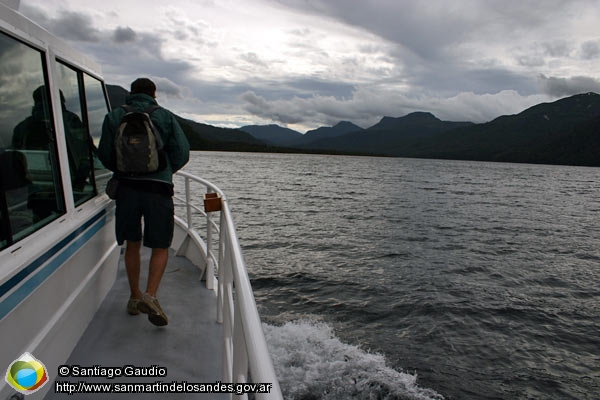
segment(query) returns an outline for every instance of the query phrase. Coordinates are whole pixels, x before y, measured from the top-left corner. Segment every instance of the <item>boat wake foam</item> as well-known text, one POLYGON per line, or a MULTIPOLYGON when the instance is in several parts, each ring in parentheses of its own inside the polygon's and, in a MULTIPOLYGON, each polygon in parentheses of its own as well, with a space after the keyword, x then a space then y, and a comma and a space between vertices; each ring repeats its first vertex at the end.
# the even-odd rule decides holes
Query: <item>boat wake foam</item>
POLYGON ((368 353, 356 346, 343 343, 334 334, 332 328, 323 322, 308 320, 288 322, 281 326, 263 324, 263 328, 283 394, 286 399, 377 399, 394 400, 398 399, 415 400, 442 400, 443 396, 430 389, 422 388, 417 385, 417 375, 397 371, 387 366, 384 355, 368 353))

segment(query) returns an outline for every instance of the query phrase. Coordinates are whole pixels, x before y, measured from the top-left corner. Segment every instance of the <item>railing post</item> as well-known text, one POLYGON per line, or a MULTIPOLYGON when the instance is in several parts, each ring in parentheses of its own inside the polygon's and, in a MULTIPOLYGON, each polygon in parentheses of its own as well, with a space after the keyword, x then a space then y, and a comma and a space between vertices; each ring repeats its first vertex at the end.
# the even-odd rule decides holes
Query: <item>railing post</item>
POLYGON ((217 269, 218 277, 217 304, 217 323, 223 323, 224 294, 224 283, 225 279, 224 272, 225 268, 224 266, 225 262, 224 251, 225 247, 224 246, 226 236, 226 230, 227 228, 224 222, 224 213, 221 213, 220 220, 219 244, 218 257, 218 271, 217 269))
POLYGON ((192 215, 191 200, 190 183, 190 179, 189 177, 185 177, 185 185, 186 207, 186 213, 188 229, 192 229, 192 215))
MULTIPOLYGON (((206 282, 206 287, 211 290, 214 289, 214 270, 215 268, 213 259, 214 259, 212 250, 213 244, 213 240, 212 213, 208 212, 206 214, 207 236, 206 244, 207 248, 207 259, 206 282)), ((211 189, 207 188, 207 193, 211 193, 211 189)))
POLYGON ((225 255, 223 262, 219 269, 219 276, 223 278, 219 282, 219 291, 222 292, 223 308, 223 355, 222 368, 223 366, 222 377, 225 382, 233 382, 233 368, 234 346, 233 340, 234 336, 235 312, 233 296, 233 284, 232 265, 233 261, 231 255, 227 252, 225 255))

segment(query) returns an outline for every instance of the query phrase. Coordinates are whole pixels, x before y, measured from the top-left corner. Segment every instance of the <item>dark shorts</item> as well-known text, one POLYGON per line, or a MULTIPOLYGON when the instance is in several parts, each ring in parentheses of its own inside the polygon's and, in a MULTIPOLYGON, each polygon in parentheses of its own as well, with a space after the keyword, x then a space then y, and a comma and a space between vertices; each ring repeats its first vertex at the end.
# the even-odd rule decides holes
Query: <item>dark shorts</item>
POLYGON ((158 190, 147 190, 121 183, 119 187, 116 202, 116 235, 118 244, 122 245, 125 241, 139 241, 143 239, 143 246, 151 248, 169 248, 172 241, 174 228, 174 203, 171 195, 158 190), (143 237, 142 234, 142 217, 144 222, 143 237))

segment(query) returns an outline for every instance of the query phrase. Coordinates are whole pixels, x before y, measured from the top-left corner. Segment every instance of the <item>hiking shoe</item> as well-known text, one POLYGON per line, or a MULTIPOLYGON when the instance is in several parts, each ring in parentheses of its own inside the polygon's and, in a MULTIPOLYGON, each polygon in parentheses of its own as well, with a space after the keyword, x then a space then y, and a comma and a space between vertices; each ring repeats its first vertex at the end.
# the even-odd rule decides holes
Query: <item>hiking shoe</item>
POLYGON ((168 320, 166 315, 163 311, 157 299, 147 293, 144 293, 141 300, 138 305, 138 310, 143 313, 148 314, 148 318, 151 323, 157 326, 163 326, 168 324, 168 320))
POLYGON ((140 299, 136 299, 130 298, 127 305, 127 310, 128 314, 133 315, 138 315, 140 312, 138 308, 139 302, 140 304, 140 299))

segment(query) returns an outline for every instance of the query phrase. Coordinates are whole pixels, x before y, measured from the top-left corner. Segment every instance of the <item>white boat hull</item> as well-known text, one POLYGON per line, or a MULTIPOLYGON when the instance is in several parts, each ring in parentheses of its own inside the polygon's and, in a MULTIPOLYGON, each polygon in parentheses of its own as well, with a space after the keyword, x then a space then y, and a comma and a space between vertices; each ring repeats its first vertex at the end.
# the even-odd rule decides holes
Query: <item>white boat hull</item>
MULTIPOLYGON (((4 289, 10 289, 0 302, 0 340, 6 345, 0 346, 0 365, 7 367, 27 351, 43 362, 50 375, 54 376, 57 369, 68 357, 115 280, 120 249, 114 240, 114 212, 112 208, 102 209, 52 247, 42 252, 31 262, 21 268, 23 280, 14 279, 4 284, 4 289)), ((0 399, 7 398, 16 391, 3 379, 0 383, 0 399)), ((42 398, 52 386, 48 384, 28 398, 42 398)))

